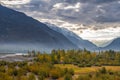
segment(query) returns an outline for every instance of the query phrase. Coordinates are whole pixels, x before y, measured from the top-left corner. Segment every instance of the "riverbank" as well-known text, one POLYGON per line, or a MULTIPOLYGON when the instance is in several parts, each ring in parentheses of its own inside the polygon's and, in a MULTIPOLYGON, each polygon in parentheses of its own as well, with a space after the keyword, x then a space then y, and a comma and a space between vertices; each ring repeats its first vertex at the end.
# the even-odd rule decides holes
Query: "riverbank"
POLYGON ((0 61, 14 62, 21 61, 28 61, 33 59, 33 57, 29 56, 31 57, 27 57, 25 56, 29 54, 21 53, 0 53, 0 61))

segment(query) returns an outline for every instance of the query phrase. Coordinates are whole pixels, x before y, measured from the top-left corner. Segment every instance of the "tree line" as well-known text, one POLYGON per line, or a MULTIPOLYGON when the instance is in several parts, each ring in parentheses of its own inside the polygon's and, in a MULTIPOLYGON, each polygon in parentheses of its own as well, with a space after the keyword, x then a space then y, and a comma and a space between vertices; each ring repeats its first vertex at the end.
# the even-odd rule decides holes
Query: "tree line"
MULTIPOLYGON (((57 79, 62 78, 62 80, 73 80, 73 78, 72 78, 74 75, 75 74, 73 69, 65 68, 64 69, 59 67, 57 67, 53 66, 56 64, 71 64, 79 67, 83 67, 100 66, 120 66, 120 52, 113 51, 113 50, 97 52, 92 52, 85 49, 83 50, 52 50, 51 53, 41 52, 34 51, 28 52, 28 55, 22 55, 25 57, 30 57, 30 56, 34 57, 33 60, 28 61, 16 62, 12 62, 0 61, 0 80, 40 80, 53 79, 57 79)), ((87 74, 83 76, 80 76, 76 79, 79 80, 96 80, 98 75, 99 80, 108 80, 107 77, 110 80, 114 80, 116 79, 111 77, 110 77, 111 75, 115 77, 115 75, 118 79, 115 80, 119 80, 120 79, 120 76, 119 78, 120 72, 115 73, 117 72, 108 71, 104 68, 101 69, 93 75, 89 74, 87 74), (104 77, 105 79, 101 78, 104 77)))

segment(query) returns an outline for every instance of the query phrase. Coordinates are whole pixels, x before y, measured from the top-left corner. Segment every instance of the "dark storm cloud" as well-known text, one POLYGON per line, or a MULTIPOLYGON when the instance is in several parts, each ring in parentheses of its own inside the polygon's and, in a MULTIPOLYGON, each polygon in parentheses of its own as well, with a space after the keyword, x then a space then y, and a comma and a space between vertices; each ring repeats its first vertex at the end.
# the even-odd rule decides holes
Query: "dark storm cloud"
POLYGON ((119 1, 120 0, 94 0, 94 3, 106 3, 119 1))
POLYGON ((105 12, 101 14, 99 14, 99 12, 97 17, 94 17, 94 19, 96 22, 100 22, 104 23, 109 22, 109 23, 116 22, 120 22, 120 3, 111 3, 107 5, 106 5, 102 8, 105 12))
MULTIPOLYGON (((88 0, 84 0, 84 2, 86 1, 87 4, 83 3, 81 4, 83 4, 81 9, 80 9, 79 13, 74 13, 73 16, 75 15, 77 17, 76 22, 78 21, 88 23, 94 22, 93 23, 95 22, 98 23, 115 23, 115 22, 119 23, 120 21, 120 2, 117 1, 119 0, 94 0, 95 3, 100 3, 98 4, 89 3, 87 2, 88 0), (104 4, 99 4, 101 3, 106 3, 104 4)), ((93 0, 91 0, 92 3, 93 0)), ((90 0, 89 1, 90 3, 90 0)))
POLYGON ((36 16, 34 17, 45 18, 43 17, 51 19, 52 18, 61 19, 69 22, 78 23, 92 23, 97 22, 95 23, 112 22, 120 22, 120 0, 31 0, 31 2, 25 5, 20 5, 22 6, 18 9, 25 12, 26 11, 33 15, 33 17, 36 16), (76 8, 76 6, 79 2, 80 3, 80 7, 76 8), (54 7, 54 5, 56 5, 59 7, 54 7), (36 13, 33 13, 34 12, 36 13))

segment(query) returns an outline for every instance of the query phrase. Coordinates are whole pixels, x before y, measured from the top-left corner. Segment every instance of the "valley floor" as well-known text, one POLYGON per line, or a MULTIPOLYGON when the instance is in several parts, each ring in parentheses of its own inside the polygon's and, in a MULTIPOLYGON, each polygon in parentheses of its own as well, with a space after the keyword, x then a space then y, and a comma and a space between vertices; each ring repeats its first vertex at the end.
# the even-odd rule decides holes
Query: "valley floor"
MULTIPOLYGON (((79 67, 72 64, 56 64, 53 66, 63 68, 63 69, 68 68, 69 69, 73 69, 75 74, 74 73, 73 80, 76 80, 79 76, 80 75, 85 76, 89 74, 94 74, 98 72, 100 72, 98 71, 104 67, 107 71, 117 72, 120 71, 120 66, 100 66, 99 68, 99 66, 85 67, 79 67)), ((60 78, 59 80, 65 80, 61 78, 60 78)), ((81 78, 80 80, 82 80, 81 78)), ((106 80, 108 80, 107 78, 106 80)), ((103 78, 103 80, 104 80, 104 79, 103 78)))
POLYGON ((97 72, 98 70, 104 67, 108 70, 115 71, 113 72, 120 71, 120 66, 105 66, 97 67, 99 66, 87 67, 80 67, 70 64, 55 64, 55 67, 66 68, 71 69, 72 68, 74 70, 75 74, 84 74, 97 72))
POLYGON ((20 62, 23 61, 29 61, 35 58, 33 56, 25 57, 25 55, 20 55, 22 54, 18 55, 20 54, 7 54, 5 55, 0 55, 0 61, 15 62, 20 61, 20 62))
POLYGON ((62 50, 53 50, 50 54, 46 53, 36 52, 34 51, 30 52, 29 51, 27 55, 18 55, 3 57, 0 58, 0 80, 120 80, 120 52, 110 51, 96 53, 85 50, 70 50, 66 51, 62 50))

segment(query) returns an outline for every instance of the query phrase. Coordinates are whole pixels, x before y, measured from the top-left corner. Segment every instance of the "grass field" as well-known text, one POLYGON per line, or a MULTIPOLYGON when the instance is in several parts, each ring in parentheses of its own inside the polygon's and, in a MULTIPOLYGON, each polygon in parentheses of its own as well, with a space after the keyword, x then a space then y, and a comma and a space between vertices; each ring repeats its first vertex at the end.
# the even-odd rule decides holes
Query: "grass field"
POLYGON ((78 67, 74 65, 70 64, 56 64, 55 67, 66 68, 72 68, 75 72, 75 74, 84 74, 96 72, 101 68, 104 67, 108 70, 115 71, 120 71, 120 66, 108 66, 96 67, 98 66, 92 67, 78 67))

